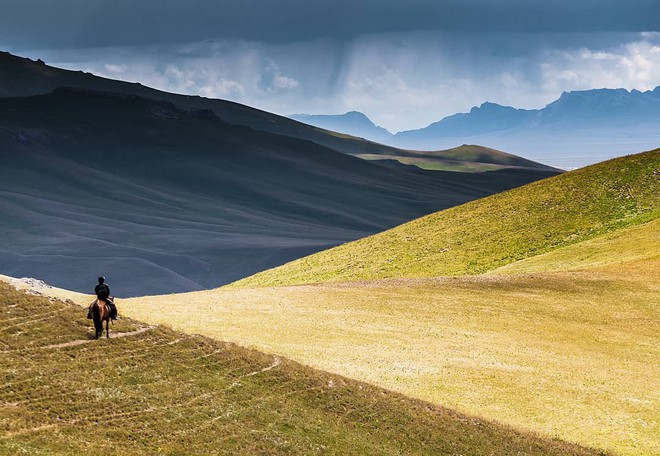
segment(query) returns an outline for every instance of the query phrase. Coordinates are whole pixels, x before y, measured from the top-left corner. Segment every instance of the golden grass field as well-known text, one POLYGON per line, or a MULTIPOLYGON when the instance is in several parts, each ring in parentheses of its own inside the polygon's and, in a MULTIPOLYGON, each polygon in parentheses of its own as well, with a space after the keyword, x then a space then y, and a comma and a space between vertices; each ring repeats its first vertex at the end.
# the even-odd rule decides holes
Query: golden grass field
POLYGON ((94 340, 82 308, 55 299, 33 296, 0 282, 0 455, 145 455, 238 454, 419 455, 496 454, 555 455, 592 455, 595 451, 463 415, 369 385, 306 367, 282 358, 242 348, 232 344, 152 326, 124 318, 113 325, 110 339, 94 340))
MULTIPOLYGON (((624 263, 642 264, 647 260, 660 260, 660 218, 647 223, 615 231, 580 243, 557 249, 541 255, 533 256, 491 271, 490 274, 528 272, 558 271, 588 269, 598 269, 624 263)), ((626 269, 622 266, 618 272, 626 274, 626 269)))
POLYGON ((659 453, 660 361, 658 299, 660 291, 660 263, 656 262, 642 273, 625 276, 618 271, 572 272, 521 275, 384 281, 306 286, 212 291, 159 297, 122 300, 121 311, 132 317, 274 353, 281 354, 307 365, 364 381, 457 410, 581 444, 632 455, 659 453))

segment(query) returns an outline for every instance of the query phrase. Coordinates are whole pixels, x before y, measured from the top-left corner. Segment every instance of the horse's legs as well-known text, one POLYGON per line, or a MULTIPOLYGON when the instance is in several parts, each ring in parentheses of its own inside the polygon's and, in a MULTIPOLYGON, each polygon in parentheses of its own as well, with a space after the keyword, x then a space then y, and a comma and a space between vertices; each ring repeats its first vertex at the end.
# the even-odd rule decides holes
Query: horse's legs
POLYGON ((106 337, 109 338, 109 320, 110 322, 109 317, 106 321, 106 337))

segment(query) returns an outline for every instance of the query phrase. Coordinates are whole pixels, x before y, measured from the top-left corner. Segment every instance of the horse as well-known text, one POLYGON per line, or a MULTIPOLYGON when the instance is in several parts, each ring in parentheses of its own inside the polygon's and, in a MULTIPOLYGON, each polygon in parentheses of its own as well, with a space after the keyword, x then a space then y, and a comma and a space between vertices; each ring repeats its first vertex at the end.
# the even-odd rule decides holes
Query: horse
POLYGON ((95 331, 95 338, 99 339, 103 332, 103 321, 107 322, 106 323, 106 337, 109 338, 110 308, 105 300, 97 299, 92 303, 92 318, 94 323, 95 331))

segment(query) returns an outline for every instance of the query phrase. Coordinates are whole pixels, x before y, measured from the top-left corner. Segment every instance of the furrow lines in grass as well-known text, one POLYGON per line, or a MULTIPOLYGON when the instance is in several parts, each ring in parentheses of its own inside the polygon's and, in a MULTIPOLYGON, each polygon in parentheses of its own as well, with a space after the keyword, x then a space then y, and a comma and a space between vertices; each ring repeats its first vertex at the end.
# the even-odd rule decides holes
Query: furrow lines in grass
POLYGON ((27 434, 40 432, 45 430, 49 430, 54 428, 59 427, 59 424, 54 423, 52 424, 42 425, 34 428, 24 429, 17 431, 9 432, 4 434, 0 436, 0 438, 4 439, 8 439, 13 437, 25 435, 27 434))
POLYGON ((236 380, 226 389, 231 389, 236 386, 240 386, 240 380, 244 378, 253 376, 273 369, 279 366, 281 362, 280 358, 274 356, 274 360, 272 364, 266 367, 240 376, 236 378, 236 380))
POLYGON ((2 329, 6 323, 18 320, 24 320, 39 319, 43 317, 49 316, 53 316, 66 310, 62 307, 57 308, 59 309, 49 310, 49 311, 37 314, 32 313, 27 313, 14 317, 0 320, 0 329, 2 329))
MULTIPOLYGON (((34 318, 27 321, 17 323, 4 327, 0 327, 0 332, 5 332, 13 328, 26 325, 25 326, 37 323, 41 323, 52 319, 56 316, 49 312, 48 316, 40 318, 34 318)), ((63 312, 65 309, 60 309, 57 313, 63 312)))

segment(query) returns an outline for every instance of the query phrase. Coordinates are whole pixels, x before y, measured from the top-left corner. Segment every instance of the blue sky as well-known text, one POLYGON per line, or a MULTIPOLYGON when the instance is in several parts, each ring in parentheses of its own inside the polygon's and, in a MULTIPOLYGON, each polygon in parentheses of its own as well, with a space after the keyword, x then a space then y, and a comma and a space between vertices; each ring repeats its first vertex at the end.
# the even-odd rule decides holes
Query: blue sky
POLYGON ((89 71, 110 77, 139 82, 165 90, 229 99, 279 113, 339 113, 357 109, 391 131, 419 128, 448 115, 488 101, 528 108, 542 107, 565 91, 604 87, 649 90, 660 84, 660 2, 648 0, 612 1, 463 0, 445 1, 297 1, 288 0, 272 1, 144 0, 140 2, 95 0, 1 0, 0 5, 0 48, 59 66, 89 71))

